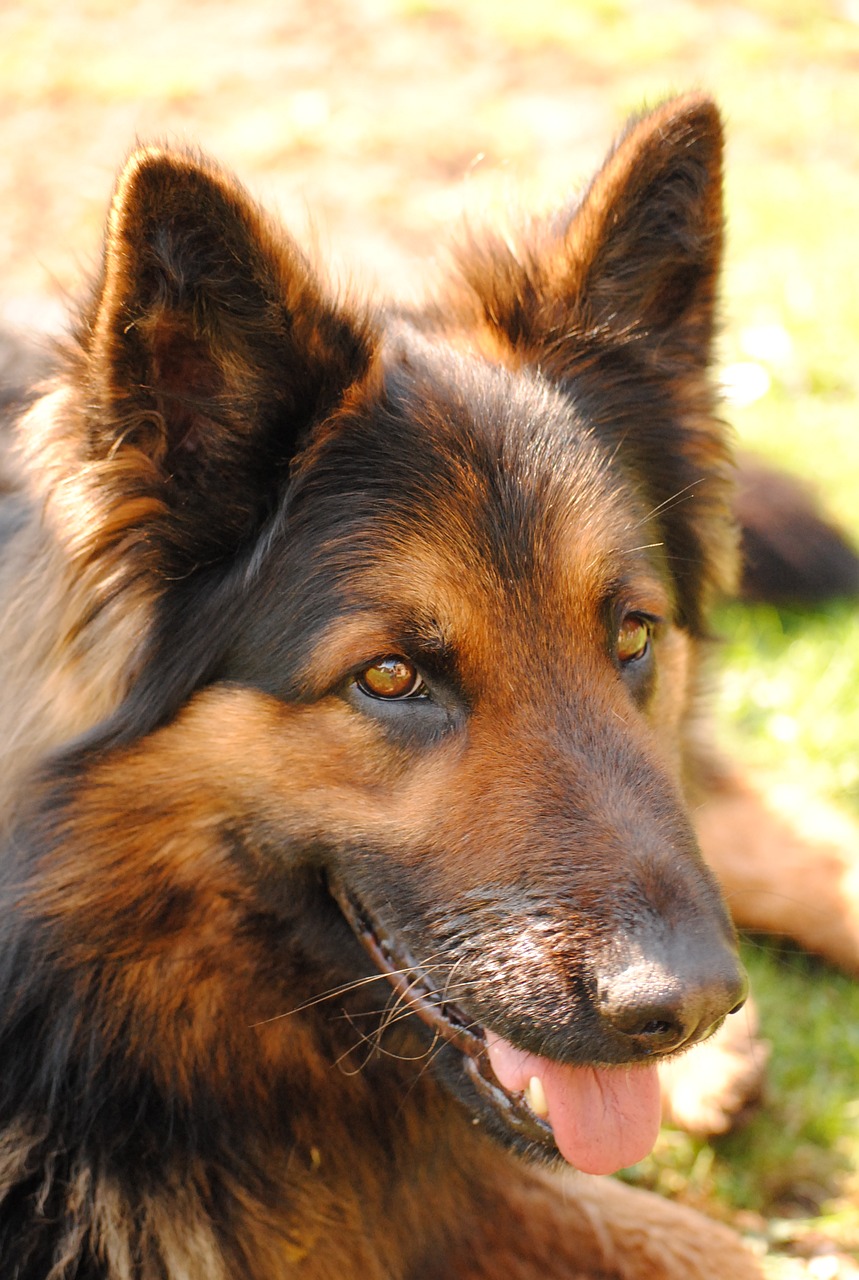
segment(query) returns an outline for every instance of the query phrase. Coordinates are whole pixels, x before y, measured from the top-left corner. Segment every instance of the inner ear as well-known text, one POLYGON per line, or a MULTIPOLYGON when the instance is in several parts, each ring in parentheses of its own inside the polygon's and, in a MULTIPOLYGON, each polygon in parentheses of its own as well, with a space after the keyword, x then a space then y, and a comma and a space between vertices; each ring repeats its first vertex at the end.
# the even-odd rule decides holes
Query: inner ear
POLYGON ((140 387, 149 387, 157 413, 153 420, 162 430, 144 446, 152 453, 163 453, 165 462, 173 476, 183 459, 201 452, 210 444, 215 425, 211 415, 224 397, 225 381, 208 345, 169 320, 154 325, 148 337, 149 359, 148 379, 140 387))
POLYGON ((88 431, 93 459, 115 463, 112 476, 128 490, 155 490, 166 514, 160 529, 168 542, 183 546, 185 559, 195 564, 230 552, 261 521, 307 433, 367 369, 374 341, 367 318, 336 303, 297 245, 253 203, 236 181, 205 160, 186 153, 146 149, 133 156, 118 182, 108 227, 102 280, 83 332, 88 375, 88 431))

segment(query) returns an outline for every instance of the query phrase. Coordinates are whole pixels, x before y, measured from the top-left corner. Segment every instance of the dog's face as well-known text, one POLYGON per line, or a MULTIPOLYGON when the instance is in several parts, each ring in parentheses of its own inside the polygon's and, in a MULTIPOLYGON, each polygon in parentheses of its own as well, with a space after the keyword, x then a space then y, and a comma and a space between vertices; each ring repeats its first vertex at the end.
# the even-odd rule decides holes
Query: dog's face
POLYGON ((511 1142, 550 1141, 581 1166, 595 1171, 630 1163, 650 1145, 658 1116, 652 1071, 620 1072, 703 1038, 743 998, 743 980, 722 898, 700 858, 682 801, 683 736, 694 692, 693 663, 708 597, 730 559, 723 444, 706 388, 719 227, 719 121, 704 103, 672 104, 632 129, 576 211, 545 226, 518 252, 494 245, 464 259, 461 282, 425 314, 387 324, 337 308, 322 295, 305 262, 219 174, 185 158, 146 154, 131 163, 117 195, 107 249, 106 273, 86 333, 88 454, 103 501, 112 509, 89 553, 111 591, 123 580, 158 581, 156 613, 141 672, 96 745, 141 740, 173 717, 207 760, 225 746, 220 775, 233 808, 233 838, 263 908, 282 912, 307 956, 343 984, 383 973, 400 998, 390 1016, 390 986, 370 982, 362 1005, 393 1022, 411 1009, 407 1036, 478 1118, 511 1142), (234 779, 220 690, 240 720, 243 706, 269 708, 266 741, 254 744, 249 711, 243 737, 249 756, 234 779), (581 1137, 579 1113, 599 1098, 617 1132, 608 1138, 581 1137))
MULTIPOLYGON (((376 963, 390 974, 405 1006, 417 1007, 436 1039, 435 1065, 470 1104, 533 1138, 541 1132, 532 1108, 487 1085, 484 1028, 544 1059, 585 1066, 646 1061, 704 1037, 743 996, 730 922, 697 850, 678 787, 681 723, 688 696, 688 639, 677 625, 677 604, 655 515, 576 405, 575 383, 563 397, 535 372, 512 372, 402 334, 383 354, 367 387, 298 464, 288 511, 261 564, 237 636, 217 674, 320 712, 344 745, 343 780, 320 777, 319 828, 288 859, 311 856, 376 963), (437 1052, 440 1036, 456 1047, 437 1052)), ((580 1164, 606 1158, 573 1141, 569 1155, 580 1164)), ((534 1058, 527 1070, 541 1079, 548 1069, 534 1058)), ((626 1113, 627 1141, 643 1142, 626 1113)), ((310 742, 307 750, 327 765, 328 753, 310 742)), ((649 1090, 653 1080, 639 1072, 635 1088, 649 1090)), ((635 1106, 641 1103, 628 1077, 623 1084, 635 1106)))

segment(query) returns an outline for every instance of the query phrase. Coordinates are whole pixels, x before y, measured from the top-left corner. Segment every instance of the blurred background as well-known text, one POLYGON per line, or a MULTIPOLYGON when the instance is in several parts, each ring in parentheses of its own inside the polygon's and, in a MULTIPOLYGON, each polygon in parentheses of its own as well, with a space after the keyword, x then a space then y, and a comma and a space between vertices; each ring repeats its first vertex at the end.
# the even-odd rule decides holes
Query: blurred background
MULTIPOLYGON (((458 219, 479 221, 499 206, 546 207, 567 197, 595 166, 628 112, 678 91, 702 87, 717 96, 726 117, 728 241, 719 368, 729 416, 741 441, 812 481, 855 542, 859 540, 859 0, 401 0, 28 0, 0 3, 0 324, 20 330, 55 331, 98 259, 101 230, 116 169, 136 139, 190 142, 215 155, 333 266, 335 275, 404 297, 417 289, 458 219)), ((859 985, 773 940, 757 938, 745 945, 773 1058, 766 1105, 742 1132, 711 1144, 666 1131, 654 1156, 629 1177, 738 1223, 763 1253, 771 1276, 839 1280, 859 1273, 859 985)), ((798 779, 859 816, 859 615, 848 601, 811 612, 730 606, 720 616, 727 670, 721 697, 720 734, 735 754, 798 779)))

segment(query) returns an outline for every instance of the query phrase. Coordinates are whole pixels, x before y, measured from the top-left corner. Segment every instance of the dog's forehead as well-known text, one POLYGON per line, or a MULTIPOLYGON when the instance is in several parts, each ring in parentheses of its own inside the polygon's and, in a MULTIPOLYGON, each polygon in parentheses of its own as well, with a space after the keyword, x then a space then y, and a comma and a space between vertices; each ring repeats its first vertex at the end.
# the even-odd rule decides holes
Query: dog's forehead
POLYGON ((317 615, 322 582, 341 618, 356 616, 370 629, 360 647, 348 626, 348 647, 382 651, 418 633, 426 646, 432 636, 457 652, 512 643, 514 635, 595 634, 602 629, 605 601, 634 583, 630 605, 661 616, 670 611, 667 590, 647 518, 647 506, 575 402, 533 371, 508 369, 462 353, 417 342, 395 349, 362 395, 307 454, 291 519, 301 527, 292 564, 301 578, 309 615, 317 615))
POLYGON ((387 428, 405 448, 414 476, 397 476, 391 503, 392 516, 402 530, 410 526, 420 539, 436 542, 452 557, 509 579, 537 579, 575 561, 580 575, 584 564, 613 575, 636 541, 636 526, 646 524, 646 511, 613 453, 601 442, 591 422, 577 407, 573 392, 564 395, 533 370, 509 368, 444 348, 415 349, 414 345, 392 358, 385 371, 384 402, 387 428))

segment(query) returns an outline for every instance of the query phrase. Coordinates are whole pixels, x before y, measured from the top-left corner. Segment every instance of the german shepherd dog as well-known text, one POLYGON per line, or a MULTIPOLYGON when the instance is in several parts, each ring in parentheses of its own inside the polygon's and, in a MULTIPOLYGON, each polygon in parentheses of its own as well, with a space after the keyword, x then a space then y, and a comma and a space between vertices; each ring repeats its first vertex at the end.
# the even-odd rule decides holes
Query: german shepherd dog
POLYGON ((743 1280, 760 1272, 732 1232, 642 1191, 545 1167, 558 1152, 585 1174, 631 1165, 651 1148, 660 1118, 655 1064, 706 1038, 746 996, 732 922, 697 845, 683 796, 700 783, 697 700, 711 599, 732 586, 735 562, 729 446, 714 406, 709 369, 722 238, 720 118, 708 99, 687 96, 632 122, 578 203, 511 236, 470 240, 449 280, 420 312, 346 303, 230 177, 192 153, 144 148, 124 168, 109 216, 103 270, 59 377, 21 419, 4 509, 2 1048, 0 1052, 0 1272, 5 1280, 695 1280, 743 1280))

